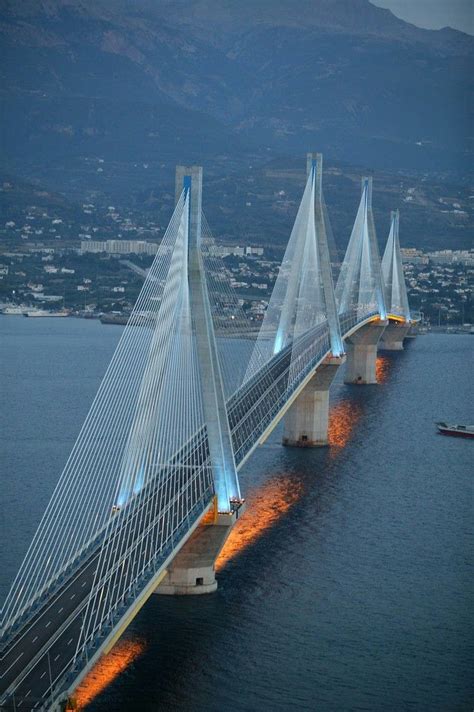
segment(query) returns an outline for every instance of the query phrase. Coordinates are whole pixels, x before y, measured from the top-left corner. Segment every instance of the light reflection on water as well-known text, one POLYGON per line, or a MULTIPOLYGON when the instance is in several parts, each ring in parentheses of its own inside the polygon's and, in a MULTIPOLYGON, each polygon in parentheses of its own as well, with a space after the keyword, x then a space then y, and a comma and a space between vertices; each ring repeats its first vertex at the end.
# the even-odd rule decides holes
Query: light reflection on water
POLYGON ((231 560, 250 546, 282 517, 300 498, 303 491, 302 486, 287 476, 279 476, 267 481, 260 487, 252 491, 247 498, 247 509, 234 526, 216 562, 216 571, 221 570, 231 560))
POLYGON ((330 447, 342 448, 346 445, 357 422, 360 418, 362 414, 362 408, 360 404, 354 401, 347 399, 343 399, 338 402, 331 408, 329 416, 328 441, 330 447))
POLYGON ((376 361, 376 374, 377 382, 380 384, 387 382, 390 374, 390 368, 392 363, 390 359, 385 355, 378 355, 376 361))
MULTIPOLYGON (((288 475, 279 473, 248 493, 246 510, 233 528, 215 564, 216 571, 222 571, 227 564, 251 546, 280 520, 304 495, 304 483, 288 475)), ((80 709, 89 704, 146 650, 145 642, 139 639, 127 639, 119 641, 109 654, 103 657, 84 680, 75 694, 80 709)), ((328 438, 331 456, 336 456, 348 443, 363 412, 361 404, 347 396, 331 405, 329 416, 328 438)), ((379 383, 385 382, 389 376, 391 361, 385 356, 378 356, 376 367, 377 379, 379 383)))
POLYGON ((74 696, 80 709, 91 703, 104 690, 127 668, 145 651, 146 647, 145 642, 139 639, 120 639, 109 653, 101 658, 91 671, 84 679, 76 691, 74 696))
MULTIPOLYGON (((271 479, 266 481, 260 486, 250 491, 247 497, 247 508, 232 530, 215 564, 216 571, 222 571, 227 564, 252 545, 282 518, 304 495, 304 484, 285 474, 278 473, 271 479)), ((104 656, 82 682, 76 693, 77 704, 81 708, 89 704, 145 651, 146 646, 143 640, 126 639, 119 641, 108 655, 104 656)), ((357 422, 363 413, 359 404, 348 399, 343 399, 332 405, 330 411, 328 437, 330 446, 335 449, 335 454, 346 445, 357 422)))
MULTIPOLYGON (((334 710, 429 709, 435 712, 472 708, 472 621, 470 591, 472 557, 469 526, 472 485, 470 441, 438 437, 432 423, 445 415, 464 423, 469 417, 469 394, 472 341, 468 336, 431 334, 415 340, 405 352, 383 355, 376 368, 382 387, 344 386, 341 372, 332 390, 337 402, 331 411, 329 450, 285 452, 277 436, 255 454, 248 476, 255 493, 247 492, 250 518, 262 481, 290 477, 305 489, 288 505, 284 489, 267 521, 267 532, 249 542, 243 556, 230 561, 221 577, 220 594, 191 600, 152 600, 108 657, 99 664, 79 689, 81 705, 106 712, 224 710, 230 706, 238 712, 257 708, 279 711, 334 710), (102 667, 110 660, 111 675, 102 667)), ((5 358, 0 359, 0 381, 14 397, 6 400, 0 431, 4 469, 17 475, 3 479, 3 516, 7 530, 16 532, 2 552, 2 593, 6 593, 71 448, 71 434, 79 430, 120 332, 85 320, 31 320, 12 317, 0 323, 5 358), (29 407, 30 418, 24 418, 25 402, 29 407)))

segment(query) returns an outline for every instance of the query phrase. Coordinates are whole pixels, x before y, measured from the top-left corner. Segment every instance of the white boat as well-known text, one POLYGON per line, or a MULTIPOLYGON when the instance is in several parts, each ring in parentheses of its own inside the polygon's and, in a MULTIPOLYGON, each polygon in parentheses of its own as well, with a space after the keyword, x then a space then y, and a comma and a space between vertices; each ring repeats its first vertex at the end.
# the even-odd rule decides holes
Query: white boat
POLYGON ((21 315, 25 313, 26 307, 19 306, 15 305, 10 305, 12 306, 7 306, 2 309, 1 313, 5 315, 21 315))
POLYGON ((474 438, 474 425, 470 425, 448 424, 444 422, 438 422, 436 423, 439 433, 446 435, 467 438, 474 438))
POLYGON ((24 312, 24 316, 32 318, 33 317, 67 317, 71 314, 68 310, 52 311, 37 309, 24 312))

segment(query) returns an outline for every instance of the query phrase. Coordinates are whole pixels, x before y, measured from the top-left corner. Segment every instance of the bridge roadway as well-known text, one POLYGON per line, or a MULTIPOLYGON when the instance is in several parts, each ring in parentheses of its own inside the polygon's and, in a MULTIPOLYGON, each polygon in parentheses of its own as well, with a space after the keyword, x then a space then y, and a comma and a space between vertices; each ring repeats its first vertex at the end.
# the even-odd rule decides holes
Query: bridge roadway
MULTIPOLYGON (((76 652, 80 639, 84 613, 91 594, 96 592, 98 587, 106 589, 110 576, 99 582, 95 580, 103 542, 100 542, 96 549, 88 554, 66 581, 58 586, 51 601, 42 602, 38 610, 8 642, 2 653, 0 681, 2 710, 29 710, 50 707, 52 688, 55 700, 61 690, 66 691, 81 672, 74 667, 76 652)), ((329 351, 329 336, 327 322, 323 322, 300 338, 295 344, 284 349, 239 389, 228 401, 229 421, 232 433, 237 468, 239 468, 258 444, 263 434, 272 424, 277 422, 289 399, 295 396, 329 351), (291 378, 293 370, 297 375, 291 378)), ((113 518, 110 530, 103 533, 103 537, 116 537, 142 513, 151 495, 160 497, 159 515, 155 517, 153 508, 148 505, 134 549, 148 537, 158 553, 152 571, 148 571, 148 579, 155 577, 162 571, 186 539, 212 500, 213 493, 211 484, 196 497, 188 483, 183 481, 178 489, 168 486, 174 474, 172 467, 165 478, 154 482, 152 488, 136 498, 138 505, 118 517, 116 526, 113 518), (184 502, 192 507, 193 516, 183 520, 184 502), (174 542, 170 551, 170 539, 174 542)), ((123 618, 129 607, 127 600, 115 601, 117 615, 123 618)), ((345 318, 346 334, 354 329, 356 319, 351 315, 345 318)), ((202 447, 202 433, 196 436, 195 447, 202 447)), ((137 581, 137 587, 146 583, 146 576, 137 581)), ((97 638, 106 636, 105 631, 97 631, 97 638)), ((375 315, 369 315, 360 324, 368 322, 375 315)), ((134 553, 129 548, 126 557, 134 553)))

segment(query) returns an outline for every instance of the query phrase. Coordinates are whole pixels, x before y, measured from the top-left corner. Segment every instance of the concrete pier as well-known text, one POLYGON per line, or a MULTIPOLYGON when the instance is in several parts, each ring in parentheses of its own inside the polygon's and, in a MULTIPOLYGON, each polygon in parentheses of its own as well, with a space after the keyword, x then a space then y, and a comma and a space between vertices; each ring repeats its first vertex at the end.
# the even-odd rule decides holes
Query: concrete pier
POLYGON ((287 411, 284 420, 284 432, 282 441, 283 445, 297 447, 319 447, 328 445, 329 397, 329 389, 339 367, 345 360, 345 356, 336 358, 331 356, 319 366, 315 374, 287 411))
POLYGON ((404 349, 403 343, 405 337, 406 338, 410 330, 411 326, 403 323, 390 322, 383 333, 379 342, 378 347, 379 350, 399 351, 404 349))
POLYGON ((217 513, 210 521, 204 520, 181 549, 167 570, 167 574, 153 593, 161 595, 196 595, 212 593, 217 589, 217 581, 215 577, 215 562, 225 543, 238 517, 244 510, 244 505, 240 505, 238 509, 232 513, 217 513))
POLYGON ((376 384, 376 365, 377 349, 379 341, 389 321, 378 321, 367 324, 359 329, 346 340, 347 362, 344 382, 348 384, 376 384))

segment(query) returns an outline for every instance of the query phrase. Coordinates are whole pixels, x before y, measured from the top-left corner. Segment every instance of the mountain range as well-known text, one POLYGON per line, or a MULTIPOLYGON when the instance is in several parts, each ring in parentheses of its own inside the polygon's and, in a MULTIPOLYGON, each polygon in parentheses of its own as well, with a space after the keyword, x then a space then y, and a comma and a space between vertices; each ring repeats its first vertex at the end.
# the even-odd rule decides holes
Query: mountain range
POLYGON ((0 209, 6 221, 17 218, 18 206, 50 201, 53 211, 64 199, 74 215, 85 199, 104 204, 128 205, 139 212, 151 212, 165 225, 172 207, 174 166, 178 163, 204 164, 206 213, 221 240, 285 245, 303 183, 306 151, 322 151, 325 156, 325 186, 339 246, 345 246, 358 201, 360 174, 374 173, 374 207, 383 238, 390 208, 402 207, 402 243, 430 248, 470 246, 472 203, 469 181, 472 175, 472 36, 447 28, 435 32, 418 28, 363 0, 192 0, 0 0, 0 93, 2 104, 0 182, 13 187, 1 192, 0 209))
POLYGON ((243 158, 299 154, 309 149, 323 150, 328 158, 386 170, 427 172, 466 176, 471 163, 469 102, 472 95, 472 51, 474 38, 449 28, 438 31, 422 30, 363 0, 155 0, 0 0, 2 129, 3 154, 9 169, 28 177, 52 164, 59 184, 67 173, 66 184, 84 157, 96 156, 126 164, 132 161, 238 161, 243 158))

